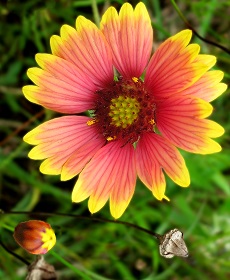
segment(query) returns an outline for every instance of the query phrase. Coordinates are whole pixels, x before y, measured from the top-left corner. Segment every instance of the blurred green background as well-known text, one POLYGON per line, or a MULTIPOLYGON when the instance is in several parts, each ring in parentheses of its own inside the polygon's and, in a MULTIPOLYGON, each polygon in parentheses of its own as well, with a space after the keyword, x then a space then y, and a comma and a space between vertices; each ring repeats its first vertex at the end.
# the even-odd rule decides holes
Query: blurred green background
MULTIPOLYGON (((127 210, 120 220, 128 221, 156 232, 162 234, 174 228, 180 229, 185 235, 185 240, 191 256, 186 259, 175 258, 166 260, 159 255, 157 242, 151 236, 123 225, 97 222, 66 217, 51 217, 31 215, 0 215, 0 238, 9 249, 31 262, 36 258, 28 254, 16 244, 12 236, 13 229, 19 222, 36 218, 47 220, 55 230, 57 237, 57 245, 45 257, 46 261, 54 265, 58 273, 59 279, 93 279, 104 280, 108 279, 123 280, 141 279, 146 280, 182 279, 191 280, 230 279, 230 143, 229 138, 230 120, 229 90, 213 103, 214 111, 211 118, 225 127, 227 133, 218 140, 224 149, 221 153, 204 156, 184 153, 191 177, 191 187, 184 189, 167 180, 167 196, 171 198, 171 202, 158 202, 141 182, 137 183, 136 192, 127 210), (65 263, 57 257, 65 259, 65 263)), ((27 101, 22 94, 21 87, 31 83, 26 75, 26 70, 35 65, 34 55, 39 52, 50 53, 49 39, 51 35, 58 34, 62 24, 66 23, 74 26, 76 17, 81 14, 94 21, 91 0, 74 1, 62 0, 41 1, 37 0, 25 1, 10 1, 1 1, 0 8, 0 158, 0 208, 6 211, 43 211, 72 213, 88 216, 87 201, 80 204, 71 204, 71 192, 76 179, 61 183, 58 176, 46 176, 39 172, 39 162, 28 159, 27 154, 31 147, 21 141, 24 134, 39 124, 57 115, 27 101)), ((189 22, 201 35, 230 49, 230 1, 217 0, 183 1, 177 0, 177 4, 189 22)), ((151 15, 155 36, 154 49, 158 46, 163 40, 186 27, 170 1, 146 0, 145 3, 151 15)), ((0 279, 11 280, 25 279, 27 266, 0 247, 0 279)), ((225 83, 230 84, 230 55, 218 48, 203 42, 194 36, 192 41, 201 44, 201 52, 215 55, 219 59, 215 68, 225 72, 225 83)), ((111 3, 118 9, 125 1, 120 0, 113 1, 95 0, 100 16, 111 3)), ((93 217, 111 218, 108 205, 93 217)), ((134 5, 139 1, 128 1, 134 5)))

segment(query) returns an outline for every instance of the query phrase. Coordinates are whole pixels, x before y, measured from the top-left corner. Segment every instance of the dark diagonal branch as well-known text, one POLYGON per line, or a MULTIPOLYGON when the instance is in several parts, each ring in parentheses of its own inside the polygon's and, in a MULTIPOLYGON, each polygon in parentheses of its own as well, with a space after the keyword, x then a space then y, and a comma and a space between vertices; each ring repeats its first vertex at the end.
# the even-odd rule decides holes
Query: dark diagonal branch
POLYGON ((192 30, 193 33, 201 40, 207 43, 208 44, 215 46, 222 50, 230 55, 230 50, 224 46, 221 45, 215 42, 205 38, 200 35, 192 26, 187 20, 184 16, 183 13, 182 13, 177 5, 174 0, 171 0, 171 2, 174 8, 177 12, 181 18, 190 30, 192 30))

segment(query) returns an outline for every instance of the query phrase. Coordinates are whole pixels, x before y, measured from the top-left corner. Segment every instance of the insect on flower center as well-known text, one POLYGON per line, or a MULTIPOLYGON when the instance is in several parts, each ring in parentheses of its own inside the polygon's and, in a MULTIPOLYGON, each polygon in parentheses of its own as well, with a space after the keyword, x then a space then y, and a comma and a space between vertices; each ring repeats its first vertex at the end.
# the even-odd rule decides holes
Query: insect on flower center
POLYGON ((114 81, 108 88, 97 91, 95 97, 95 104, 93 110, 93 118, 86 124, 91 125, 96 125, 100 134, 104 136, 107 141, 111 141, 121 139, 125 140, 127 142, 133 143, 137 141, 143 132, 149 132, 154 130, 155 122, 155 104, 153 99, 153 95, 148 93, 143 82, 135 77, 131 79, 125 79, 121 78, 117 81, 114 81))

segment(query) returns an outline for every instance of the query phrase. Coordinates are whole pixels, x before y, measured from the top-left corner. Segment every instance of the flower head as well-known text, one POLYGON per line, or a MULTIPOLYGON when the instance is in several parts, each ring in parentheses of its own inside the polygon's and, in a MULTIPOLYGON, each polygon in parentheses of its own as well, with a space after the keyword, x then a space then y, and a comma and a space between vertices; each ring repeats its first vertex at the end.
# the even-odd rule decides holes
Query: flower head
POLYGON ((216 62, 215 56, 199 54, 201 48, 196 44, 189 44, 192 34, 191 30, 184 30, 166 40, 152 55, 153 33, 150 17, 144 4, 140 2, 134 9, 126 2, 118 13, 112 6, 104 14, 99 28, 86 18, 79 16, 76 21, 76 29, 64 24, 61 29, 61 36, 52 36, 51 41, 52 54, 36 54, 36 60, 41 68, 32 68, 28 70, 28 76, 36 85, 24 86, 23 93, 31 101, 54 111, 70 115, 56 118, 38 126, 24 137, 25 141, 35 146, 29 153, 29 158, 43 160, 40 169, 42 173, 56 175, 61 173, 61 180, 65 181, 79 174, 72 196, 73 202, 80 202, 89 197, 88 207, 92 213, 99 211, 110 198, 110 212, 115 218, 119 218, 125 210, 133 196, 137 175, 158 200, 168 199, 165 194, 166 184, 163 170, 174 182, 183 187, 187 187, 190 183, 189 174, 184 160, 176 147, 194 153, 207 154, 221 151, 220 145, 211 139, 222 135, 224 131, 222 127, 213 121, 206 119, 212 113, 212 106, 208 103, 216 98, 226 90, 226 84, 220 83, 224 75, 220 70, 208 71, 216 62), (78 114, 88 111, 88 116, 78 114))
POLYGON ((56 241, 56 237, 54 232, 50 225, 50 224, 47 223, 39 220, 29 220, 31 221, 22 222, 17 225, 14 232, 14 238, 17 243, 24 249, 28 252, 32 254, 45 254, 55 245, 56 241))

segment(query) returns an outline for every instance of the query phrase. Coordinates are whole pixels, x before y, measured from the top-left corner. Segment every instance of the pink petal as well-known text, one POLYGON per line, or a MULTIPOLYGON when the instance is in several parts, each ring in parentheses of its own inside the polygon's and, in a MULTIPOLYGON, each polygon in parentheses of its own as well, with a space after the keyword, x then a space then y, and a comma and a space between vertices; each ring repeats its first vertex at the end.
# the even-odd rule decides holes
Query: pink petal
POLYGON ((185 116, 193 118, 198 118, 200 119, 208 117, 212 112, 213 108, 210 103, 207 102, 201 99, 190 96, 172 96, 169 98, 165 99, 160 102, 157 102, 156 109, 156 119, 158 124, 159 118, 159 117, 166 116, 173 114, 177 114, 181 116, 185 116))
POLYGON ((132 145, 127 144, 124 147, 125 149, 122 153, 118 159, 114 170, 116 170, 115 174, 116 179, 110 196, 110 207, 111 215, 117 220, 124 212, 131 200, 134 193, 136 181, 136 167, 134 157, 134 150, 132 145))
POLYGON ((113 81, 113 70, 111 52, 109 47, 101 31, 97 28, 95 24, 83 17, 79 16, 76 21, 76 30, 68 25, 63 25, 61 29, 61 38, 57 36, 53 36, 51 39, 51 45, 52 53, 57 56, 61 57, 68 61, 72 63, 83 72, 87 76, 89 81, 95 84, 99 89, 104 87, 113 81))
POLYGON ((43 106, 47 108, 58 112, 71 114, 72 113, 76 113, 83 112, 93 107, 95 98, 94 93, 97 89, 94 84, 88 80, 87 76, 80 71, 72 64, 58 57, 47 54, 36 54, 36 60, 38 63, 44 70, 37 68, 31 68, 27 71, 30 78, 38 87, 34 86, 26 86, 23 88, 23 92, 30 101, 43 106))
POLYGON ((90 141, 81 147, 73 153, 63 166, 61 174, 61 180, 64 181, 68 180, 72 178, 77 174, 80 173, 85 166, 91 159, 96 153, 98 150, 102 148, 103 144, 103 140, 101 138, 97 138, 92 141, 90 141))
POLYGON ((217 143, 208 137, 219 137, 224 133, 224 129, 219 125, 213 121, 201 119, 209 114, 211 109, 207 102, 203 101, 200 99, 189 97, 184 97, 172 97, 157 105, 156 115, 157 127, 164 137, 165 137, 172 143, 178 147, 191 152, 204 154, 218 152, 221 148, 217 143))
POLYGON ((72 194, 72 198, 73 202, 79 202, 90 196, 89 203, 89 209, 91 213, 95 213, 101 209, 110 197, 111 199, 110 205, 111 209, 111 213, 115 218, 119 218, 125 210, 129 203, 133 194, 135 186, 136 177, 134 155, 134 150, 131 144, 124 145, 124 143, 120 141, 115 141, 109 143, 98 151, 92 159, 86 166, 80 174, 72 194))
POLYGON ((178 151, 172 144, 162 137, 154 133, 145 133, 140 139, 137 145, 136 153, 137 163, 137 171, 138 175, 142 181, 146 184, 149 189, 151 189, 154 195, 157 199, 162 200, 163 198, 168 199, 165 195, 165 181, 164 176, 162 172, 162 168, 173 181, 182 187, 186 187, 190 184, 190 180, 188 171, 183 158, 178 151))
POLYGON ((167 199, 165 195, 166 185, 165 179, 162 168, 158 162, 153 155, 149 153, 150 150, 148 145, 148 141, 147 141, 142 140, 144 141, 142 141, 138 143, 138 147, 136 152, 137 168, 137 172, 139 177, 144 184, 151 190, 153 194, 158 200, 167 199))
MULTIPOLYGON (((63 166, 74 153, 75 155, 79 149, 81 151, 81 155, 86 164, 89 159, 89 151, 85 150, 85 154, 87 161, 84 157, 82 150, 87 147, 88 149, 88 142, 92 142, 92 145, 95 149, 95 154, 97 149, 104 145, 105 141, 103 137, 98 134, 94 126, 87 126, 87 122, 90 118, 82 116, 67 116, 54 119, 43 124, 34 129, 24 136, 24 140, 29 143, 37 146, 32 149, 29 154, 29 157, 35 159, 41 159, 48 158, 41 164, 40 171, 46 174, 56 175, 61 173, 63 166)), ((72 170, 70 175, 69 173, 68 176, 74 176, 72 170)), ((85 165, 81 161, 80 166, 85 165)), ((93 155, 92 151, 91 155, 93 155)))
POLYGON ((123 76, 127 78, 140 77, 144 70, 149 60, 152 49, 153 33, 150 17, 144 4, 140 2, 134 10, 129 3, 125 3, 122 7, 119 14, 117 12, 113 7, 109 8, 102 17, 101 25, 101 29, 105 36, 112 50, 113 58, 113 62, 116 68, 120 73, 123 76))
POLYGON ((184 90, 182 94, 189 95, 190 95, 201 98, 209 102, 212 101, 222 94, 227 89, 227 85, 219 82, 223 79, 224 73, 221 71, 217 70, 213 70, 206 73, 196 82, 190 87, 184 90))
POLYGON ((188 45, 192 34, 190 30, 184 30, 166 40, 157 50, 152 57, 146 71, 145 83, 148 90, 153 93, 156 98, 164 98, 181 91, 187 88, 193 84, 214 64, 216 60, 214 56, 208 56, 198 55, 200 48, 198 44, 192 44, 188 45))

